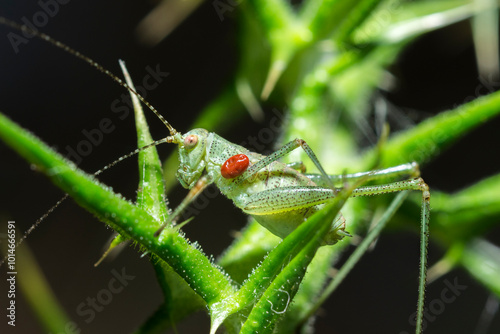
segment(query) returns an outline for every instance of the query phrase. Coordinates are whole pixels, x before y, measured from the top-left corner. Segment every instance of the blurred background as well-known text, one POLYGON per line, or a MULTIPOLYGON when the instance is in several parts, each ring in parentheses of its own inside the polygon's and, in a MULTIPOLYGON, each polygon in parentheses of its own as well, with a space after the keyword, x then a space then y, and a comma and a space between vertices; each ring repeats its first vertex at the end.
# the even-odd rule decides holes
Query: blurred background
MULTIPOLYGON (((155 1, 73 1, 59 5, 57 13, 40 30, 92 58, 114 73, 119 74, 118 59, 124 59, 136 84, 148 73, 146 67, 158 68, 170 74, 156 88, 148 92, 146 97, 178 131, 186 131, 201 109, 222 91, 236 69, 238 56, 236 12, 226 12, 222 21, 212 2, 203 3, 164 39, 154 46, 147 46, 137 38, 136 26, 157 5, 155 1)), ((78 164, 80 168, 92 172, 134 149, 135 135, 132 116, 121 119, 112 109, 113 103, 125 93, 121 87, 73 56, 35 38, 19 46, 19 53, 14 51, 7 35, 13 31, 0 25, 0 110, 64 154, 85 138, 83 131, 98 128, 102 118, 109 118, 116 127, 78 164)), ((84 333, 128 333, 139 325, 160 305, 162 296, 147 256, 142 259, 134 247, 128 247, 115 259, 94 268, 93 264, 99 259, 113 232, 69 199, 32 233, 27 242, 62 305, 84 333), (114 269, 136 277, 88 324, 76 312, 77 306, 107 286, 114 269)), ((325 305, 316 321, 317 333, 376 333, 380 324, 397 334, 412 331, 408 324, 408 309, 412 310, 416 303, 418 259, 418 235, 407 233, 384 233, 373 251, 367 254, 325 305), (408 282, 407 271, 415 272, 414 281, 408 282)), ((383 94, 400 112, 405 122, 414 123, 498 89, 500 80, 489 87, 479 80, 469 20, 428 34, 414 42, 401 56, 390 71, 398 80, 398 88, 383 94)), ((453 192, 499 171, 499 118, 477 129, 422 170, 423 176, 432 189, 453 192)), ((23 232, 64 194, 4 145, 0 143, 0 227, 8 220, 15 220, 18 228, 23 232)), ((474 333, 490 293, 460 270, 455 270, 428 286, 429 301, 439 295, 448 282, 456 280, 467 287, 460 296, 430 323, 426 333, 474 333)), ((231 242, 233 233, 246 225, 246 217, 228 200, 218 195, 185 229, 188 238, 199 242, 206 253, 217 257, 231 242)), ((102 175, 99 179, 128 198, 134 200, 138 180, 136 161, 130 159, 102 175)), ((1 333, 43 333, 22 296, 18 293, 16 328, 7 327, 4 315, 0 324, 1 333)), ((24 17, 31 18, 42 9, 37 2, 2 0, 0 14, 19 23, 24 17)), ((266 125, 267 117, 261 124, 246 116, 222 136, 236 143, 242 142, 266 125)), ((202 313, 178 326, 179 333, 199 333, 208 331, 209 318, 202 313)), ((158 139, 168 134, 161 122, 149 116, 152 135, 158 139)), ((182 199, 186 192, 178 186, 169 197, 173 208, 182 199)), ((480 334, 499 333, 500 317, 496 311, 489 330, 480 334)), ((430 245, 430 264, 439 259, 442 253, 430 245)), ((500 241, 500 231, 497 227, 487 238, 493 241, 500 241)), ((173 148, 164 145, 157 150, 166 158, 173 148)), ((284 110, 283 104, 266 104, 264 108, 284 110)), ((0 295, 6 294, 7 288, 3 277, 0 281, 0 295)), ((499 307, 493 300, 489 307, 499 307)))

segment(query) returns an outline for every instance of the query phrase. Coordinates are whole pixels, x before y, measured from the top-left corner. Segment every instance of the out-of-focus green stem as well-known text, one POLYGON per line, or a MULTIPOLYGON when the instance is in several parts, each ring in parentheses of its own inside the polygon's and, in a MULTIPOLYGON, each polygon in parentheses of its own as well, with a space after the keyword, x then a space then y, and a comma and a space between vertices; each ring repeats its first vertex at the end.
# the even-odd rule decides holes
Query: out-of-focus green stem
MULTIPOLYGON (((382 167, 392 166, 411 161, 415 161, 422 164, 427 162, 439 154, 456 140, 464 135, 469 131, 482 124, 500 113, 500 92, 496 92, 486 96, 480 97, 455 109, 442 113, 419 124, 413 128, 395 135, 390 138, 380 151, 380 159, 382 167)), ((365 155, 365 159, 374 159, 376 152, 372 150, 365 155)))
POLYGON ((30 305, 34 313, 43 327, 45 332, 58 333, 72 332, 78 328, 77 324, 71 320, 59 303, 37 262, 30 250, 26 242, 20 247, 16 248, 16 279, 19 289, 30 305))

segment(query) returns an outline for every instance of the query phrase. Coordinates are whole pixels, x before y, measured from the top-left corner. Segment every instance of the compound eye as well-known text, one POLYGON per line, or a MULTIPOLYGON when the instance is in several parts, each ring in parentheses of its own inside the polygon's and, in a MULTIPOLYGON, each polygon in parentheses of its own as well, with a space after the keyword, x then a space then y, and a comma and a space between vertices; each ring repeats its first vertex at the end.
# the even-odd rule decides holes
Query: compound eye
POLYGON ((184 140, 184 145, 186 149, 191 149, 195 147, 197 145, 198 141, 198 137, 199 136, 191 134, 193 135, 188 135, 184 140))

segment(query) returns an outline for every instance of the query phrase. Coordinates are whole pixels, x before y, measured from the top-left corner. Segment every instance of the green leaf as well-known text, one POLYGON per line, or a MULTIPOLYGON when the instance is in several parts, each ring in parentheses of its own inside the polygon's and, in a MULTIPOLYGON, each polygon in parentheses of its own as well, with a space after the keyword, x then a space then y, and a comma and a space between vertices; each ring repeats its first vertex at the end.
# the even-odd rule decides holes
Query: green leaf
POLYGON ((302 224, 279 245, 273 250, 240 290, 235 301, 244 296, 259 296, 262 290, 266 289, 253 308, 240 333, 272 333, 277 322, 287 310, 295 295, 304 276, 309 264, 312 260, 324 236, 331 228, 332 223, 350 194, 353 188, 347 188, 340 192, 332 201, 302 224))
MULTIPOLYGON (((249 319, 254 316, 261 318, 268 308, 269 302, 262 303, 263 298, 270 301, 273 305, 277 306, 280 300, 270 296, 277 286, 283 286, 282 280, 287 280, 287 293, 291 301, 302 279, 308 264, 312 259, 316 250, 320 245, 324 235, 331 229, 331 224, 353 189, 349 188, 340 192, 332 201, 302 224, 279 244, 276 248, 272 250, 262 263, 252 274, 236 294, 221 302, 211 306, 212 320, 212 332, 217 329, 222 320, 229 315, 241 310, 256 299, 260 300, 254 308, 249 319)), ((252 321, 247 320, 244 325, 249 327, 248 332, 257 325, 252 321)), ((264 320, 274 323, 276 319, 272 318, 264 320)))
MULTIPOLYGON (((141 150, 138 155, 139 185, 137 199, 137 206, 145 209, 160 222, 166 221, 168 214, 168 210, 166 206, 165 187, 162 172, 161 163, 155 146, 145 150, 141 150)), ((136 127, 137 135, 137 143, 139 149, 154 142, 149 130, 149 128, 143 110, 141 103, 136 95, 130 92, 130 95, 133 103, 136 127)), ((120 65, 125 76, 126 82, 132 89, 136 89, 128 72, 123 61, 120 61, 120 65)))
POLYGON ((250 223, 240 232, 238 232, 238 236, 235 240, 221 256, 217 262, 231 277, 235 282, 242 283, 249 276, 252 271, 264 258, 281 240, 281 239, 270 232, 252 219, 250 223))
POLYGON ((160 305, 153 315, 134 333, 138 334, 147 333, 162 333, 169 327, 175 327, 175 323, 193 313, 206 307, 204 300, 197 294, 193 290, 186 282, 186 281, 177 274, 173 270, 166 262, 161 261, 153 263, 154 268, 164 296, 164 303, 160 305))
MULTIPOLYGON (((153 262, 157 278, 164 295, 164 302, 136 333, 147 333, 160 332, 189 314, 205 306, 205 302, 189 286, 163 259, 159 261, 155 258, 153 262)), ((139 152, 139 186, 137 198, 137 205, 150 213, 160 222, 166 221, 169 212, 166 205, 165 188, 162 172, 161 162, 155 146, 139 152)), ((153 142, 143 111, 142 105, 136 95, 130 92, 134 109, 139 149, 153 142)), ((120 62, 128 85, 135 90, 134 86, 123 61, 120 62)))

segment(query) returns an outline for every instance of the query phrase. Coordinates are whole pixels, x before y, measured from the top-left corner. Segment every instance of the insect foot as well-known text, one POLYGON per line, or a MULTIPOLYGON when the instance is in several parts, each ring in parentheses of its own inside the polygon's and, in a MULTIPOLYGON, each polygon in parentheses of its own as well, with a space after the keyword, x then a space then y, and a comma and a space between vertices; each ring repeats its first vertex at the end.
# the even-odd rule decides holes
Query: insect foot
POLYGON ((352 236, 349 232, 345 231, 345 219, 342 214, 339 214, 335 220, 335 221, 332 228, 325 236, 322 241, 322 245, 333 245, 340 241, 345 237, 352 237, 352 236))

